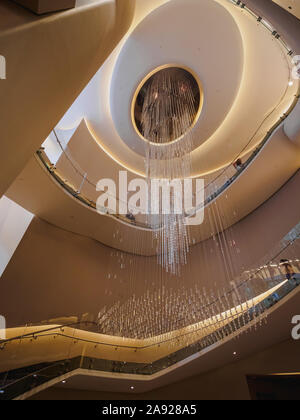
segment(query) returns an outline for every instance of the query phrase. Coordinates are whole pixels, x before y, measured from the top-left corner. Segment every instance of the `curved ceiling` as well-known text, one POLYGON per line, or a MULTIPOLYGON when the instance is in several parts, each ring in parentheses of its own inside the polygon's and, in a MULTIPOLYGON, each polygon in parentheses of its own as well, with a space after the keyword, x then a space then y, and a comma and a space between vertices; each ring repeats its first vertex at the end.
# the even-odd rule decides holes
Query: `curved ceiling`
MULTIPOLYGON (((156 243, 153 239, 153 232, 148 230, 124 223, 111 216, 103 216, 98 213, 72 196, 50 177, 37 158, 32 158, 28 164, 7 192, 7 196, 31 212, 54 225, 69 231, 93 238, 104 244, 117 249, 139 255, 155 255, 157 251, 156 243), (119 232, 118 236, 112 235, 117 231, 119 232)), ((227 228, 242 219, 273 195, 299 168, 300 158, 300 150, 284 133, 283 127, 281 127, 253 161, 231 185, 227 193, 219 195, 206 209, 207 214, 215 208, 219 208, 224 216, 223 229, 227 228), (272 165, 266 165, 266 161, 277 162, 272 165)), ((213 227, 208 216, 204 218, 204 223, 198 226, 189 226, 191 243, 197 243, 211 237, 213 229, 218 229, 217 225, 213 227)), ((116 175, 114 166, 110 165, 111 161, 102 150, 102 165, 93 167, 95 176, 104 177, 110 175, 113 179, 116 175)), ((86 139, 86 151, 82 155, 82 159, 87 161, 95 152, 95 145, 91 136, 86 139)), ((83 123, 77 136, 75 132, 74 147, 83 140, 79 133, 86 131, 83 123)), ((58 168, 66 168, 67 163, 62 161, 58 163, 58 168)), ((93 192, 95 199, 97 193, 89 188, 86 192, 90 197, 93 192)))
POLYGON ((75 8, 59 13, 37 16, 11 1, 0 1, 0 54, 5 56, 7 64, 7 79, 1 82, 0 110, 1 120, 0 129, 1 145, 0 164, 1 168, 0 187, 0 197, 5 192, 52 129, 62 117, 130 27, 134 14, 135 0, 98 0, 91 2, 80 0, 75 8))
MULTIPOLYGON (((284 92, 288 93, 287 98, 271 117, 269 122, 273 124, 289 106, 298 87, 296 82, 291 86, 286 86, 289 79, 289 68, 288 63, 278 41, 263 27, 241 9, 223 0, 204 0, 201 4, 208 8, 207 12, 212 20, 216 9, 224 21, 233 24, 232 37, 236 36, 237 46, 242 38, 242 48, 237 62, 244 66, 241 84, 235 75, 232 80, 237 80, 232 86, 236 94, 231 97, 233 103, 227 115, 214 134, 204 141, 193 153, 193 161, 194 173, 197 168, 204 172, 214 171, 226 163, 229 158, 231 162, 260 122, 268 116, 284 92), (245 66, 247 56, 250 61, 245 66)), ((110 91, 114 92, 113 85, 115 77, 122 73, 122 63, 128 54, 122 54, 122 48, 131 50, 134 37, 148 20, 161 17, 161 12, 174 8, 174 15, 181 10, 182 0, 158 1, 146 3, 141 0, 138 4, 136 18, 127 38, 112 54, 73 105, 59 124, 61 130, 77 127, 84 116, 87 126, 83 126, 72 151, 72 155, 78 155, 78 163, 86 162, 86 170, 95 169, 95 180, 110 177, 115 178, 122 167, 128 167, 132 173, 144 173, 144 158, 129 147, 118 134, 110 112, 110 91), (113 76, 114 68, 118 72, 113 76), (156 10, 148 15, 157 6, 156 10)), ((121 244, 112 237, 112 231, 119 228, 120 222, 110 217, 100 215, 79 203, 63 191, 58 192, 59 187, 53 183, 48 174, 38 175, 41 168, 36 162, 32 161, 8 191, 8 196, 29 210, 56 225, 71 231, 94 238, 105 244, 125 251, 147 255, 153 255, 156 251, 152 241, 152 233, 132 227, 121 224, 121 229, 127 241, 121 244), (135 238, 143 233, 143 240, 139 250, 136 246, 135 238), (41 198, 41 191, 45 191, 45 199, 41 198), (101 227, 103 220, 107 221, 105 228, 101 227), (60 202, 60 212, 56 211, 60 202), (132 238, 128 238, 129 231, 132 238)), ((228 209, 225 228, 239 221, 276 192, 293 174, 299 167, 299 151, 280 129, 255 160, 231 186, 229 201, 225 193, 215 205, 221 205, 224 211, 228 209), (266 161, 277 162, 273 165, 265 165, 266 161)), ((203 225, 190 228, 193 244, 205 239, 212 234, 208 219, 203 225)), ((223 86, 215 97, 215 106, 222 103, 223 94, 228 86, 223 86)), ((222 77, 223 60, 213 54, 217 68, 222 77)), ((257 141, 262 139, 268 130, 268 126, 262 126, 258 131, 257 141)), ((227 71, 236 72, 235 63, 230 63, 227 71)), ((198 13, 199 25, 207 14, 198 13)), ((164 40, 163 28, 161 24, 157 29, 164 40)), ((244 153, 255 146, 255 141, 245 148, 244 153)), ((189 0, 191 6, 197 8, 200 3, 189 0)), ((128 103, 127 121, 130 121, 130 103, 128 103)), ((207 103, 210 92, 206 89, 205 95, 207 103)), ((204 81, 209 74, 204 74, 199 77, 204 81)), ((213 29, 213 22, 207 30, 213 29)), ((139 63, 139 54, 135 58, 139 63)))
POLYGON ((171 64, 178 65, 191 70, 197 75, 201 82, 203 88, 204 102, 200 118, 193 130, 195 148, 204 142, 213 134, 223 121, 231 107, 239 89, 242 75, 244 56, 241 34, 233 17, 226 9, 216 2, 209 0, 204 0, 200 2, 196 0, 173 0, 155 10, 145 18, 129 36, 121 50, 114 68, 111 81, 110 106, 113 121, 121 139, 133 150, 144 157, 146 146, 134 129, 131 118, 130 110, 133 97, 138 85, 148 73, 161 66, 171 64), (216 28, 222 28, 222 43, 220 43, 220 31, 212 30, 212 21, 216 28), (222 62, 222 68, 217 64, 222 62))
POLYGON ((233 4, 224 0, 172 0, 168 1, 156 1, 142 13, 143 5, 138 1, 139 13, 127 36, 104 64, 57 127, 62 129, 73 127, 84 117, 91 133, 100 146, 121 165, 134 173, 144 175, 144 143, 134 130, 131 120, 130 110, 133 93, 143 78, 156 67, 168 63, 175 63, 191 68, 202 82, 204 91, 204 106, 200 118, 193 131, 195 147, 192 157, 192 176, 198 176, 218 170, 231 162, 242 151, 245 155, 260 142, 262 137, 286 109, 297 91, 298 84, 289 87, 290 75, 290 64, 281 44, 264 26, 258 24, 255 18, 233 4))

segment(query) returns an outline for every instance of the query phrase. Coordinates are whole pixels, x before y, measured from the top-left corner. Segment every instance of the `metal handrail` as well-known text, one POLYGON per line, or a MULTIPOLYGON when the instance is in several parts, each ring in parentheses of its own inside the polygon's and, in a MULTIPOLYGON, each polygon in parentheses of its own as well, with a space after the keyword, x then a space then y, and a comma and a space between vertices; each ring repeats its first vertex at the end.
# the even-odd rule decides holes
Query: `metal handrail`
MULTIPOLYGON (((73 327, 84 324, 89 325, 98 326, 97 322, 91 321, 77 321, 67 324, 60 325, 53 327, 44 329, 16 336, 8 339, 0 340, 0 346, 2 346, 9 342, 39 335, 48 332, 67 327, 73 327)), ((264 265, 268 265, 277 258, 280 254, 288 249, 292 245, 300 238, 300 234, 298 231, 294 237, 290 240, 266 262, 265 261, 264 265)), ((260 267, 245 280, 236 286, 238 290, 252 280, 261 270, 260 267)), ((108 345, 114 347, 120 347, 136 349, 138 347, 134 346, 119 345, 107 343, 100 343, 98 344, 108 345)), ((216 302, 225 297, 225 295, 220 295, 216 300, 211 302, 202 308, 208 308, 216 303, 216 302)), ((139 347, 139 349, 150 347, 156 345, 165 343, 165 341, 161 341, 149 346, 139 347)), ((292 232, 299 227, 300 223, 299 222, 288 234, 292 232)), ((234 292, 235 288, 232 288, 228 290, 227 294, 234 292)), ((182 336, 177 336, 171 340, 176 340, 182 336)), ((193 332, 198 331, 197 329, 193 332)), ((25 328, 27 326, 22 326, 25 328)))
MULTIPOLYGON (((193 334, 200 331, 204 329, 202 326, 198 328, 193 330, 170 338, 142 346, 134 346, 118 344, 114 344, 91 340, 81 338, 67 335, 60 332, 54 332, 49 334, 45 334, 45 333, 58 330, 62 330, 67 327, 71 328, 76 326, 82 324, 82 322, 77 322, 77 323, 61 325, 43 330, 40 330, 22 335, 5 340, 0 340, 0 346, 3 347, 8 343, 13 341, 20 340, 33 337, 60 336, 66 338, 87 343, 98 345, 102 345, 111 347, 116 348, 123 348, 136 350, 142 350, 161 345, 170 342, 178 340, 183 337, 193 334)), ((209 324, 210 328, 220 324, 223 320, 218 320, 209 324)), ((239 313, 238 312, 234 315, 244 315, 247 311, 239 313)), ((206 308, 213 305, 217 300, 215 302, 211 302, 206 308)), ((98 325, 94 321, 89 323, 93 325, 98 325)), ((230 321, 228 320, 234 316, 230 316, 224 321, 230 321)), ((240 287, 246 283, 246 282, 240 284, 238 287, 240 287)), ((199 321, 196 323, 206 322, 205 321, 199 321)))
MULTIPOLYGON (((54 362, 42 368, 32 372, 8 384, 1 387, 0 391, 5 392, 5 390, 11 388, 17 384, 27 379, 36 378, 44 372, 57 366, 65 365, 69 365, 65 372, 60 372, 60 375, 50 376, 46 379, 55 378, 62 376, 71 371, 82 366, 85 360, 94 363, 95 361, 112 362, 112 371, 119 371, 120 373, 151 374, 166 368, 165 363, 169 366, 178 362, 189 356, 183 353, 189 349, 193 351, 193 345, 203 346, 201 348, 208 348, 217 341, 214 335, 216 332, 224 339, 231 335, 229 326, 230 326, 232 322, 238 325, 240 330, 253 321, 256 316, 260 317, 274 305, 282 299, 289 293, 295 289, 300 283, 300 278, 298 275, 298 281, 292 286, 290 286, 290 290, 283 290, 282 296, 277 296, 273 298, 273 294, 269 296, 263 301, 266 302, 263 312, 258 304, 247 311, 249 316, 247 322, 244 317, 241 323, 240 320, 243 315, 222 326, 215 332, 209 334, 194 343, 188 345, 184 348, 180 349, 175 352, 153 362, 148 363, 134 362, 124 362, 102 359, 98 359, 86 356, 80 356, 73 358, 66 359, 54 362), (77 360, 81 361, 71 369, 71 363, 77 360), (147 371, 147 368, 151 368, 151 371, 147 371), (272 301, 270 301, 270 296, 272 296, 272 301), (134 364, 134 367, 129 367, 134 364)), ((28 391, 24 389, 19 395, 23 394, 28 391)), ((88 368, 96 369, 90 364, 88 368)), ((81 339, 76 338, 76 342, 81 339)), ((283 285, 281 289, 286 288, 283 285)), ((73 339, 75 337, 68 337, 73 339)))
MULTIPOLYGON (((203 206, 192 209, 189 213, 184 215, 187 217, 191 217, 202 208, 205 208, 228 188, 249 166, 254 160, 258 154, 272 136, 277 128, 287 119, 296 106, 300 97, 300 87, 299 85, 298 93, 295 97, 291 105, 286 113, 278 119, 278 120, 269 130, 266 135, 247 160, 242 165, 240 170, 238 171, 211 195, 205 199, 203 206)), ((94 209, 97 209, 96 203, 83 195, 82 193, 77 191, 71 184, 67 184, 63 178, 55 171, 55 167, 47 162, 47 160, 44 156, 44 149, 41 147, 36 153, 36 155, 53 178, 69 193, 84 204, 94 209)), ((149 226, 149 224, 136 221, 134 222, 130 221, 125 217, 121 217, 121 215, 109 213, 109 209, 106 215, 117 219, 129 225, 151 231, 162 229, 161 225, 154 226, 149 226)), ((205 185, 204 190, 206 189, 224 174, 242 154, 254 138, 252 137, 248 143, 244 146, 242 150, 231 163, 226 166, 215 178, 205 185)))
MULTIPOLYGON (((242 166, 242 170, 237 171, 234 175, 205 200, 204 204, 204 208, 213 201, 231 185, 244 171, 254 159, 282 122, 288 117, 295 107, 300 97, 300 85, 299 85, 297 95, 286 113, 282 116, 279 119, 271 128, 260 144, 242 166)), ((266 28, 282 46, 286 51, 288 56, 292 56, 293 52, 272 25, 266 21, 266 19, 258 15, 253 11, 241 0, 227 0, 231 3, 247 12, 266 28)), ((76 198, 96 210, 96 203, 92 200, 90 200, 70 186, 66 184, 62 178, 55 172, 55 169, 48 167, 46 160, 42 157, 42 152, 41 150, 36 153, 44 165, 59 183, 59 184, 76 198)), ((133 222, 124 217, 119 217, 121 215, 107 214, 129 225, 149 230, 157 230, 162 228, 162 226, 150 226, 146 223, 139 222, 137 221, 133 222)), ((226 166, 218 175, 205 186, 204 190, 223 175, 242 154, 251 142, 256 133, 255 133, 249 141, 231 163, 226 166)), ((191 217, 202 208, 200 207, 192 209, 190 213, 185 215, 187 217, 191 217)), ((268 115, 261 124, 260 127, 271 114, 278 108, 276 106, 268 115)), ((54 133, 64 153, 54 128, 54 133)), ((75 172, 79 172, 75 167, 75 172)), ((87 182, 92 183, 86 178, 87 182)), ((277 105, 280 106, 281 102, 277 105)), ((284 98, 286 92, 283 95, 284 98)))

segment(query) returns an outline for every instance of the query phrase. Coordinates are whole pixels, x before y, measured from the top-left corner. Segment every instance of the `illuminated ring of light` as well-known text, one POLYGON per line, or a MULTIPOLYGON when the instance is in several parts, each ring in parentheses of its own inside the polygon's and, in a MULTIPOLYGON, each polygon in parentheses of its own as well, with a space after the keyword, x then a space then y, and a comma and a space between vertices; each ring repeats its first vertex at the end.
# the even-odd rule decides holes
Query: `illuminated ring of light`
POLYGON ((204 92, 202 84, 199 77, 193 70, 188 67, 182 65, 174 64, 166 64, 156 68, 145 76, 139 84, 136 89, 131 102, 131 119, 134 129, 139 137, 145 142, 152 145, 159 147, 165 147, 173 144, 181 140, 193 129, 200 117, 202 110, 204 102, 204 92), (169 68, 175 68, 182 69, 191 74, 191 75, 197 83, 200 95, 200 100, 197 113, 192 124, 186 132, 176 139, 170 142, 166 143, 158 143, 152 142, 145 138, 140 132, 136 124, 135 117, 135 106, 137 98, 141 90, 147 81, 155 74, 162 70, 166 69, 169 68))

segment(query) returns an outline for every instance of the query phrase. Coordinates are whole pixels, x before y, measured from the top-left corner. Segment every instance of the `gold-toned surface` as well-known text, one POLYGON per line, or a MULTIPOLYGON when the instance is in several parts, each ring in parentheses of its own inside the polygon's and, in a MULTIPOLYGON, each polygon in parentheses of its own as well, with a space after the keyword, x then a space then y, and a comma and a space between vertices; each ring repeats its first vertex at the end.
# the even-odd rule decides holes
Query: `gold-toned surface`
POLYGON ((178 138, 168 143, 167 142, 168 147, 169 145, 179 141, 186 136, 186 134, 192 130, 198 121, 203 108, 204 100, 204 93, 202 84, 200 79, 198 75, 190 68, 183 65, 177 64, 166 64, 156 68, 145 76, 139 84, 136 89, 132 99, 131 106, 131 120, 134 128, 138 136, 144 141, 148 143, 153 144, 157 146, 166 146, 167 143, 157 144, 159 143, 149 142, 140 132, 136 124, 135 117, 135 107, 136 101, 141 89, 150 78, 155 74, 162 70, 169 68, 175 68, 182 69, 186 71, 191 74, 197 83, 200 94, 200 100, 198 110, 194 120, 190 127, 190 129, 178 138))

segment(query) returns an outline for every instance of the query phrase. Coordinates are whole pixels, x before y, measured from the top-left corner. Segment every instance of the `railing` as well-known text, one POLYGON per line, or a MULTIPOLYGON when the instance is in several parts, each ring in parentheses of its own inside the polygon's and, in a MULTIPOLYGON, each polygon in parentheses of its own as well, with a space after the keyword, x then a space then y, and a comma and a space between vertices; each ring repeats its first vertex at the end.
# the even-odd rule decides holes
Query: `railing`
MULTIPOLYGON (((226 310, 233 308, 230 304, 232 300, 230 296, 238 291, 240 296, 239 304, 241 304, 250 297, 242 291, 247 287, 251 290, 251 299, 264 293, 283 282, 287 275, 282 272, 281 265, 274 262, 283 257, 287 258, 290 253, 289 262, 294 267, 295 273, 300 272, 300 262, 299 258, 292 258, 292 255, 300 253, 300 223, 288 232, 288 234, 262 259, 263 261, 258 268, 244 271, 238 278, 233 279, 234 287, 230 286, 230 288, 226 291, 226 295, 221 293, 216 300, 212 300, 205 305, 201 301, 201 307, 206 311, 211 307, 215 305, 217 301, 226 300, 229 304, 226 310), (257 287, 251 284, 256 281, 261 279, 261 284, 257 287)), ((51 320, 43 321, 40 325, 40 330, 34 331, 26 332, 26 328, 32 328, 33 325, 22 326, 23 331, 20 335, 0 341, 0 351, 7 344, 13 341, 35 338, 44 334, 59 331, 66 327, 71 328, 77 327, 78 329, 90 331, 94 328, 99 332, 99 323, 95 319, 91 320, 91 314, 84 314, 81 319, 77 319, 71 322, 64 322, 57 328, 58 320, 51 320), (49 325, 57 325, 53 327, 41 328, 45 323, 49 325)), ((158 340, 153 344, 146 346, 139 346, 140 349, 150 348, 154 345, 160 345, 165 343, 169 340, 158 340)), ((120 345, 112 344, 111 347, 128 348, 136 350, 137 346, 120 345)), ((183 335, 177 335, 171 339, 176 340, 183 335)), ((201 318, 197 318, 196 322, 201 322, 201 318)), ((111 345, 104 342, 97 344, 111 345)), ((193 288, 190 293, 195 294, 193 288)), ((192 305, 196 305, 195 301, 192 305)))
MULTIPOLYGON (((224 326, 221 322, 209 325, 216 328, 213 332, 187 346, 151 363, 143 363, 123 362, 82 356, 44 364, 24 367, 0 374, 0 399, 6 400, 15 398, 36 387, 73 371, 78 368, 110 372, 145 375, 151 375, 169 367, 204 349, 231 336, 257 322, 262 322, 270 307, 275 305, 296 288, 300 283, 300 274, 295 274, 291 279, 285 282, 275 293, 271 293, 258 304, 251 307, 239 316, 232 317, 224 326)), ((214 178, 210 180, 206 188, 212 190, 207 196, 205 203, 206 206, 230 186, 249 165, 264 146, 276 129, 287 117, 294 108, 299 98, 298 94, 289 109, 266 134, 260 144, 244 163, 239 171, 232 173, 232 164, 229 165, 214 178), (223 179, 220 186, 216 188, 215 181, 223 179), (224 177, 229 179, 224 182, 224 177)), ((79 321, 52 328, 48 328, 0 341, 0 349, 4 350, 7 344, 18 341, 22 345, 22 341, 45 335, 52 336, 59 335, 70 341, 71 346, 75 337, 65 335, 63 329, 67 327, 72 328, 76 327, 81 328, 99 325, 95 322, 79 321)), ((272 254, 263 267, 244 273, 246 279, 238 281, 237 288, 241 291, 254 278, 267 271, 269 267, 273 267, 272 263, 299 238, 299 228, 292 240, 286 240, 283 246, 276 252, 272 254)), ((68 183, 58 174, 53 166, 47 159, 43 150, 39 150, 37 154, 41 161, 57 182, 71 194, 85 204, 95 209, 95 202, 87 198, 72 185, 68 183)), ((83 339, 76 337, 76 340, 97 345, 106 345, 115 348, 127 348, 137 351, 156 346, 160 346, 169 341, 176 341, 185 335, 181 334, 146 346, 139 347, 113 344, 83 339)), ((266 21, 252 13, 241 1, 229 0, 250 13, 271 32, 274 37, 286 49, 289 56, 294 55, 278 34, 266 21)), ((270 287, 280 284, 283 280, 282 273, 271 277, 265 277, 266 284, 270 287)), ((146 224, 136 224, 140 227, 149 228, 146 224)), ((86 173, 81 176, 85 183, 87 178, 86 173)), ((245 147, 234 160, 234 161, 244 152, 245 147)), ((127 223, 132 223, 124 218, 120 218, 127 223)), ((195 334, 196 330, 184 334, 195 334)), ((250 139, 246 147, 254 140, 250 139)), ((234 293, 230 289, 227 294, 234 293)), ((215 301, 208 304, 214 305, 215 301)))
MULTIPOLYGON (((105 372, 110 372, 139 375, 152 375, 169 367, 231 336, 233 331, 244 328, 254 320, 279 302, 297 287, 300 285, 300 275, 297 274, 274 293, 264 299, 262 303, 251 308, 247 314, 247 319, 244 315, 239 317, 200 340, 163 358, 150 363, 145 363, 123 362, 84 356, 80 356, 51 363, 45 363, 43 367, 37 366, 32 366, 0 374, 0 400, 10 400, 18 397, 35 388, 52 380, 63 376, 77 369, 81 369, 105 372), (9 383, 1 387, 1 380, 9 383)), ((89 341, 81 339, 82 343, 89 341)), ((67 338, 72 338, 67 336, 63 336, 67 338)))
MULTIPOLYGON (((294 109, 300 97, 300 86, 298 81, 298 91, 291 103, 291 98, 285 99, 288 89, 288 81, 287 88, 280 101, 268 115, 264 119, 256 130, 254 134, 243 147, 239 154, 224 168, 215 175, 211 175, 205 176, 205 199, 204 206, 208 206, 212 202, 226 190, 244 171, 249 166, 271 137, 276 129, 281 125, 294 109), (237 171, 233 167, 234 162, 245 154, 246 150, 251 149, 251 144, 257 144, 257 135, 262 136, 262 132, 266 123, 268 123, 268 128, 262 140, 237 171), (269 119, 285 105, 287 100, 289 106, 287 111, 283 113, 277 121, 270 127, 269 119)), ((96 182, 92 181, 88 176, 88 171, 82 169, 79 163, 74 160, 71 154, 62 144, 54 130, 54 135, 59 147, 69 163, 72 172, 74 170, 74 179, 78 177, 78 183, 71 180, 67 181, 65 176, 60 174, 56 167, 49 161, 43 147, 36 154, 44 166, 54 179, 69 193, 74 197, 95 210, 96 208, 96 203, 94 198, 88 198, 88 194, 84 193, 84 186, 87 184, 96 191, 96 182)), ((282 38, 280 34, 263 18, 257 15, 253 12, 240 0, 227 0, 248 13, 260 24, 264 26, 285 51, 288 57, 292 58, 294 53, 282 38)), ((108 216, 113 217, 124 223, 140 228, 148 230, 156 230, 161 229, 161 225, 155 225, 151 223, 151 227, 147 222, 137 220, 133 221, 122 215, 114 214, 108 210, 108 216)), ((201 208, 194 208, 185 215, 190 218, 201 208)))
MULTIPOLYGON (((22 334, 0 342, 0 357, 4 357, 6 348, 14 341, 22 352, 22 345, 30 339, 34 346, 42 337, 58 339, 59 337, 69 343, 66 355, 71 355, 71 348, 81 343, 84 347, 88 345, 93 347, 108 346, 114 350, 131 350, 136 354, 148 349, 157 349, 165 345, 172 344, 168 349, 172 349, 172 345, 180 341, 179 348, 166 356, 149 363, 109 360, 96 357, 90 357, 86 354, 74 357, 68 357, 60 361, 42 363, 0 373, 0 399, 10 399, 18 397, 31 389, 58 377, 69 373, 79 368, 84 369, 142 375, 151 375, 169 367, 223 340, 237 335, 250 328, 256 328, 257 324, 263 322, 271 306, 275 305, 296 288, 300 283, 300 274, 296 273, 288 280, 284 281, 286 275, 275 272, 274 276, 263 278, 268 289, 266 295, 259 303, 248 306, 246 310, 229 314, 227 318, 214 316, 207 329, 201 324, 183 332, 152 341, 148 344, 136 346, 118 343, 113 343, 97 340, 96 335, 91 339, 81 337, 75 333, 79 329, 89 330, 99 324, 92 321, 80 321, 67 323, 59 326, 44 328, 26 333, 26 328, 22 334), (270 289, 277 285, 276 291, 270 289), (77 330, 66 331, 76 327, 77 330), (199 332, 203 333, 199 340, 199 332)), ((236 285, 240 291, 251 283, 252 279, 261 274, 265 276, 269 269, 274 270, 274 261, 281 257, 286 257, 290 247, 292 254, 298 253, 298 248, 294 249, 300 237, 300 224, 289 232, 281 242, 281 246, 275 249, 272 258, 268 259, 263 267, 245 273, 248 279, 236 285)), ((299 259, 291 261, 296 270, 300 270, 299 259)), ((216 303, 211 301, 209 305, 213 305, 216 303)), ((232 293, 233 289, 227 292, 232 293)))

